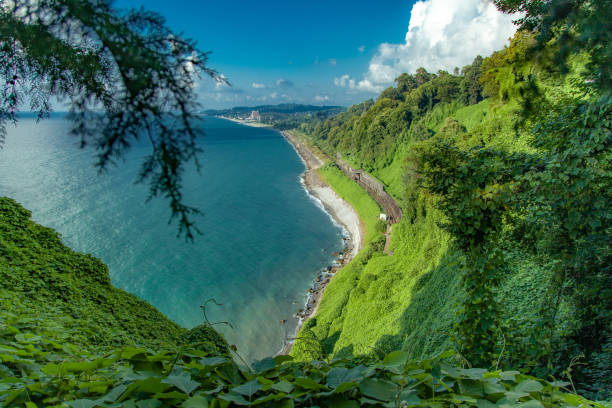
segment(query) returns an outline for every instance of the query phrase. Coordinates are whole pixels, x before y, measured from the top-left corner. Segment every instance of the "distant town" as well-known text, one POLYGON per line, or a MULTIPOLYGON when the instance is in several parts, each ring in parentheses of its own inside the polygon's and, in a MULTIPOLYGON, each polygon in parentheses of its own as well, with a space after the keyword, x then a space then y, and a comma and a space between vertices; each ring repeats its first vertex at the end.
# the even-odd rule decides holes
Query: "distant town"
POLYGON ((314 118, 324 120, 339 113, 344 111, 345 107, 335 106, 323 106, 292 104, 280 104, 278 105, 266 105, 250 107, 236 107, 228 109, 204 111, 204 114, 219 117, 246 122, 265 124, 269 125, 281 130, 293 128, 304 122, 312 120, 314 118))

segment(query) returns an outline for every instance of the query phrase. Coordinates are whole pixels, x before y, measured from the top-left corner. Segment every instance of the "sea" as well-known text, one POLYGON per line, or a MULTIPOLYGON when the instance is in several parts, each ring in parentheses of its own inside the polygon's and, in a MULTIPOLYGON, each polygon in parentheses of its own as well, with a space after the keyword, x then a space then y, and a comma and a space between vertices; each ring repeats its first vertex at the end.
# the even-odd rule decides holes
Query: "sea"
POLYGON ((183 185, 186 202, 203 212, 196 220, 201 233, 191 243, 177 236, 177 223, 169 223, 170 209, 166 200, 157 198, 147 202, 148 185, 136 183, 140 164, 151 149, 145 141, 135 143, 126 157, 101 174, 95 166, 96 150, 88 147, 81 148, 77 139, 70 135, 71 122, 61 113, 39 121, 31 115, 23 114, 16 127, 9 126, 4 146, 0 150, 0 195, 13 198, 32 211, 34 221, 57 230, 66 245, 78 251, 92 254, 108 265, 112 284, 149 302, 181 326, 191 328, 204 322, 203 305, 208 321, 234 345, 243 359, 252 361, 275 355, 294 334, 297 323, 295 315, 304 305, 316 274, 333 262, 332 253, 342 249, 344 231, 305 190, 299 180, 305 166, 292 147, 279 133, 271 129, 251 127, 208 116, 201 124, 206 134, 197 142, 204 151, 200 157, 201 170, 188 166, 183 185))

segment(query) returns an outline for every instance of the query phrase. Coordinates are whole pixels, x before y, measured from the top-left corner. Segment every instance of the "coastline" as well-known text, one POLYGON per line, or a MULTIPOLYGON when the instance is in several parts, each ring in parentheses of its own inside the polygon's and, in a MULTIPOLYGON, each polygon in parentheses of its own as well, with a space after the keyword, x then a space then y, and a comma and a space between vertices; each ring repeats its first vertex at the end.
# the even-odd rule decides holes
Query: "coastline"
POLYGON ((296 337, 304 322, 315 315, 326 287, 336 273, 356 256, 363 246, 363 226, 358 214, 352 206, 345 201, 326 183, 318 175, 316 171, 325 163, 318 157, 303 143, 288 131, 282 131, 281 133, 294 149, 306 166, 306 171, 302 174, 301 181, 307 193, 320 202, 324 210, 330 215, 333 220, 343 228, 347 235, 345 239, 345 249, 339 254, 334 266, 317 274, 313 288, 309 289, 309 294, 305 306, 297 313, 298 323, 295 332, 278 354, 283 355, 290 352, 296 337))
POLYGON ((304 164, 306 169, 299 179, 307 194, 329 215, 333 221, 343 229, 345 233, 344 241, 345 246, 342 252, 333 254, 337 257, 332 265, 316 274, 313 285, 309 290, 305 304, 295 315, 298 321, 294 331, 277 355, 286 355, 290 353, 296 337, 304 322, 315 315, 324 293, 325 289, 335 274, 358 254, 364 244, 364 230, 362 222, 356 210, 344 200, 326 183, 317 175, 317 169, 323 165, 324 161, 311 151, 308 147, 289 131, 280 131, 267 124, 220 116, 220 118, 251 127, 265 127, 279 132, 293 148, 304 164))

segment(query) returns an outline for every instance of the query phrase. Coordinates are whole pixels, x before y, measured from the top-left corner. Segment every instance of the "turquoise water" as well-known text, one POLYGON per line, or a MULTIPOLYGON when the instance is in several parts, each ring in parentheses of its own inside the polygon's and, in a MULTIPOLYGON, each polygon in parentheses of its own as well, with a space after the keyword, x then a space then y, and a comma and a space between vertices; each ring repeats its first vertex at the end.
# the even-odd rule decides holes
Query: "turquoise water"
POLYGON ((109 266, 113 284, 149 301, 173 320, 186 327, 192 327, 204 321, 200 307, 208 299, 213 298, 223 306, 208 305, 207 314, 210 321, 229 321, 234 328, 216 325, 249 361, 274 354, 282 347, 284 337, 292 335, 297 321, 293 316, 303 305, 316 272, 332 262, 331 253, 342 248, 342 231, 305 192, 298 179, 305 167, 289 144, 275 131, 244 126, 212 117, 205 121, 206 136, 200 141, 203 148, 201 176, 194 170, 189 170, 184 183, 187 202, 200 208, 204 214, 197 222, 203 233, 193 244, 176 237, 176 224, 168 225, 169 210, 165 201, 160 199, 145 203, 147 186, 134 184, 140 160, 148 151, 146 144, 134 146, 127 160, 101 176, 94 167, 94 151, 77 147, 76 140, 68 135, 70 123, 60 115, 38 123, 33 119, 22 118, 17 128, 9 128, 5 146, 0 152, 0 195, 14 198, 33 212, 33 219, 60 232, 65 243, 76 250, 93 254, 109 266))

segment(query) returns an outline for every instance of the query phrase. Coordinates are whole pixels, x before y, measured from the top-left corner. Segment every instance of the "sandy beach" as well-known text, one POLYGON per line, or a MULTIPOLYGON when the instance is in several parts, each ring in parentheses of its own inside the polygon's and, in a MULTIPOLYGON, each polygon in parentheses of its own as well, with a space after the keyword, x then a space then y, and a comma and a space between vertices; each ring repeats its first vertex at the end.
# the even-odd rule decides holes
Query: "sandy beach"
POLYGON ((344 252, 339 257, 334 267, 317 275, 314 285, 310 290, 310 295, 305 306, 297 315, 299 322, 294 335, 278 354, 288 354, 291 350, 294 340, 302 325, 307 319, 315 315, 325 289, 335 274, 346 264, 357 255, 363 245, 363 227, 358 215, 354 208, 340 197, 336 193, 332 188, 321 180, 316 171, 320 167, 325 163, 293 135, 287 131, 282 131, 283 135, 293 147, 306 165, 306 170, 302 176, 302 181, 307 191, 314 197, 319 200, 325 209, 338 224, 342 225, 348 235, 345 240, 346 246, 344 252))

